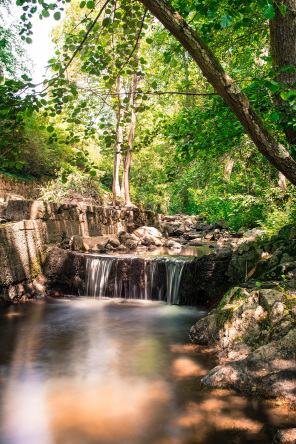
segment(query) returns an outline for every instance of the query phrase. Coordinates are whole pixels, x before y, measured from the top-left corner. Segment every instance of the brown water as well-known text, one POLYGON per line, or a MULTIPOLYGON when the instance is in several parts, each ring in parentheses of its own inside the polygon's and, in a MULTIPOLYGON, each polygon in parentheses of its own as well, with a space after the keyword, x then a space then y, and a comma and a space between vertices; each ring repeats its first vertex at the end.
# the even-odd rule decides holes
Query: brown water
POLYGON ((0 444, 118 444, 271 443, 276 428, 295 424, 296 415, 283 406, 277 406, 271 402, 262 402, 255 398, 245 398, 232 391, 205 389, 199 380, 216 362, 206 349, 193 346, 188 342, 188 329, 197 319, 205 314, 204 310, 139 301, 124 302, 116 300, 101 300, 86 297, 60 300, 50 300, 15 305, 0 313, 1 352, 0 357, 0 444))

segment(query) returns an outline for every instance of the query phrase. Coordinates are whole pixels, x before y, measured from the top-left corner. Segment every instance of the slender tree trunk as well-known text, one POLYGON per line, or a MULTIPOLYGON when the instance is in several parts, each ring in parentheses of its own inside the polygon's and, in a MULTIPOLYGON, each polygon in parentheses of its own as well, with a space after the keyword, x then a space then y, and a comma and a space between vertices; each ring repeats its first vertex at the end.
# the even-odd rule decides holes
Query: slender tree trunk
MULTIPOLYGON (((281 5, 287 6, 285 17, 280 11, 276 3, 274 1, 275 14, 275 18, 270 21, 270 47, 274 65, 277 72, 276 80, 287 84, 293 89, 295 89, 296 75, 296 71, 292 72, 279 70, 285 66, 293 66, 296 70, 296 0, 281 0, 281 5)), ((275 94, 275 104, 286 114, 286 118, 283 119, 283 127, 287 140, 290 145, 296 145, 296 131, 286 123, 290 119, 295 116, 295 112, 288 103, 282 100, 279 94, 275 94)))
POLYGON ((227 158, 224 167, 224 180, 229 183, 230 183, 231 175, 235 162, 233 158, 231 157, 231 153, 227 158))
POLYGON ((206 44, 187 22, 167 3, 163 0, 139 0, 175 37, 182 45, 197 63, 206 79, 211 83, 215 90, 225 101, 236 116, 260 152, 280 171, 296 186, 296 162, 285 148, 271 134, 265 126, 262 121, 251 106, 246 96, 235 83, 233 79, 226 73, 217 58, 206 44))
MULTIPOLYGON (((134 108, 136 105, 136 96, 139 79, 137 73, 134 73, 131 88, 132 101, 133 107, 131 107, 131 120, 129 132, 128 144, 128 148, 126 153, 123 173, 122 180, 122 187, 124 191, 125 205, 131 205, 130 194, 130 188, 129 184, 130 180, 130 173, 131 157, 133 145, 135 128, 137 115, 134 108)), ((139 56, 140 42, 138 42, 138 50, 137 59, 139 56)))
POLYGON ((121 123, 122 119, 122 111, 123 111, 121 103, 121 96, 120 94, 122 90, 122 78, 123 77, 119 76, 117 84, 118 102, 118 108, 116 116, 117 121, 116 130, 116 138, 114 148, 114 157, 113 180, 112 186, 113 198, 113 206, 116 207, 116 199, 120 194, 119 171, 122 156, 121 152, 121 148, 123 141, 123 136, 121 123))
MULTIPOLYGON (((131 113, 131 120, 129 132, 128 147, 126 154, 122 179, 125 201, 126 205, 131 205, 129 186, 130 169, 131 161, 131 156, 134 138, 134 134, 136 122, 137 115, 133 107, 131 113)), ((138 82, 138 77, 136 73, 133 76, 133 84, 132 89, 133 105, 135 105, 135 98, 138 82)))

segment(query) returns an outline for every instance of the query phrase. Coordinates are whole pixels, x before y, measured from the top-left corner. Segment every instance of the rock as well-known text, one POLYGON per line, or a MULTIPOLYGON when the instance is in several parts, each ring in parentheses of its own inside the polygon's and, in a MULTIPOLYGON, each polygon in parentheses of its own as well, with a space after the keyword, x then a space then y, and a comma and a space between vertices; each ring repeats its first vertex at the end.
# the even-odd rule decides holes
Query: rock
POLYGON ((281 321, 283 317, 284 312, 286 307, 282 302, 275 302, 272 307, 271 310, 270 317, 272 324, 277 323, 281 321))
POLYGON ((124 252, 128 251, 128 249, 125 245, 121 244, 118 248, 118 251, 124 252))
POLYGON ((284 298, 283 293, 275 290, 265 289, 259 291, 259 303, 268 310, 270 310, 275 303, 278 302, 283 302, 284 298))
POLYGON ((118 236, 114 235, 108 237, 108 241, 107 246, 109 245, 113 247, 114 248, 118 248, 120 244, 120 242, 118 236))
POLYGON ((254 229, 246 231, 243 233, 243 237, 244 241, 255 241, 257 237, 264 236, 262 235, 266 234, 266 230, 262 230, 256 229, 254 227, 254 229))
POLYGON ((117 235, 119 236, 119 240, 121 244, 124 244, 126 240, 130 239, 131 238, 131 234, 128 233, 124 231, 122 231, 117 235))
MULTIPOLYGON (((172 232, 174 233, 172 233, 174 236, 181 237, 187 230, 184 224, 181 225, 172 232)), ((189 231, 189 226, 188 229, 189 231)))
POLYGON ((76 251, 88 251, 88 246, 84 241, 82 237, 83 236, 75 235, 71 237, 69 244, 71 250, 76 251))
POLYGON ((148 246, 150 245, 155 244, 156 238, 153 236, 149 235, 145 235, 142 239, 142 244, 148 246))
POLYGON ((176 242, 177 241, 169 240, 167 243, 167 247, 173 249, 181 249, 182 246, 180 246, 182 245, 176 242))
POLYGON ((4 202, 7 202, 11 200, 27 200, 22 196, 17 194, 9 193, 5 193, 4 196, 4 202))
POLYGON ((162 235, 159 230, 153 227, 149 227, 143 226, 133 231, 133 234, 140 238, 144 238, 144 236, 149 236, 161 238, 162 236, 162 235))
POLYGON ((128 239, 124 242, 124 246, 131 250, 133 250, 137 248, 138 244, 138 242, 133 239, 128 239))
POLYGON ((216 221, 214 225, 215 225, 215 228, 226 230, 229 228, 229 223, 225 220, 221 220, 223 219, 216 221))
POLYGON ((109 238, 104 236, 96 236, 92 237, 83 237, 83 240, 86 245, 88 250, 99 251, 100 251, 104 250, 106 246, 109 241, 109 238))
POLYGON ((290 428, 292 429, 279 430, 276 435, 273 441, 273 444, 295 444, 296 442, 296 428, 290 428))
POLYGON ((229 281, 233 284, 237 284, 245 281, 253 270, 255 271, 255 268, 261 258, 262 250, 263 249, 259 248, 256 242, 243 242, 237 249, 233 255, 226 274, 229 278, 229 281))

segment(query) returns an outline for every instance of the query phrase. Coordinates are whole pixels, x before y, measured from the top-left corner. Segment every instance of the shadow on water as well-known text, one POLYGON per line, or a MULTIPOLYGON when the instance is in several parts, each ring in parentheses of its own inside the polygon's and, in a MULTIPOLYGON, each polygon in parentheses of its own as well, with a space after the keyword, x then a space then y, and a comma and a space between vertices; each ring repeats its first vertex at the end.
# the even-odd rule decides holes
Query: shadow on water
POLYGON ((187 340, 189 327, 199 318, 206 314, 205 310, 185 307, 171 306, 156 302, 111 300, 99 300, 92 298, 77 298, 66 300, 50 300, 16 305, 0 313, 0 331, 2 343, 0 358, 0 444, 165 444, 270 443, 277 427, 284 427, 295 424, 296 414, 284 406, 277 406, 274 402, 241 396, 234 391, 204 388, 200 381, 201 377, 216 364, 215 358, 206 348, 191 345, 187 340))

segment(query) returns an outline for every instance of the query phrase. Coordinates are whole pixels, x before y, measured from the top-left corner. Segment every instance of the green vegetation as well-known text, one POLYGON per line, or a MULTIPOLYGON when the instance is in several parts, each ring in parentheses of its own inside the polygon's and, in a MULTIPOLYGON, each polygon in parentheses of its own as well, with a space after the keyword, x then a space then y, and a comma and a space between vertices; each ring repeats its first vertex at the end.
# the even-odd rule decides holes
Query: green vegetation
POLYGON ((0 27, 0 130, 0 158, 3 171, 9 174, 38 178, 48 176, 53 180, 44 191, 44 198, 58 201, 76 193, 99 200, 107 190, 114 193, 113 203, 119 200, 143 204, 150 209, 165 213, 199 214, 211 222, 221 219, 227 220, 231 229, 262 227, 271 235, 288 223, 296 223, 296 167, 294 163, 296 140, 296 50, 289 37, 296 27, 296 21, 292 20, 293 2, 286 0, 272 4, 267 1, 214 0, 210 2, 170 0, 161 13, 147 0, 133 2, 111 0, 97 2, 70 0, 64 14, 65 1, 46 3, 42 1, 17 0, 17 5, 23 9, 21 33, 19 27, 0 27), (57 54, 49 62, 52 76, 40 86, 33 86, 26 60, 25 45, 35 38, 30 19, 36 12, 44 21, 51 13, 58 22, 53 34, 57 54), (168 4, 177 10, 181 21, 185 19, 216 54, 208 54, 216 71, 210 75, 201 55, 190 49, 192 57, 186 51, 182 32, 173 38, 175 22, 162 16, 170 17, 171 11, 168 4), (280 34, 290 42, 288 51, 281 48, 280 34), (164 21, 164 27, 154 17, 164 21), (237 102, 230 108, 234 96, 237 102), (254 111, 261 117, 257 122, 254 111))

